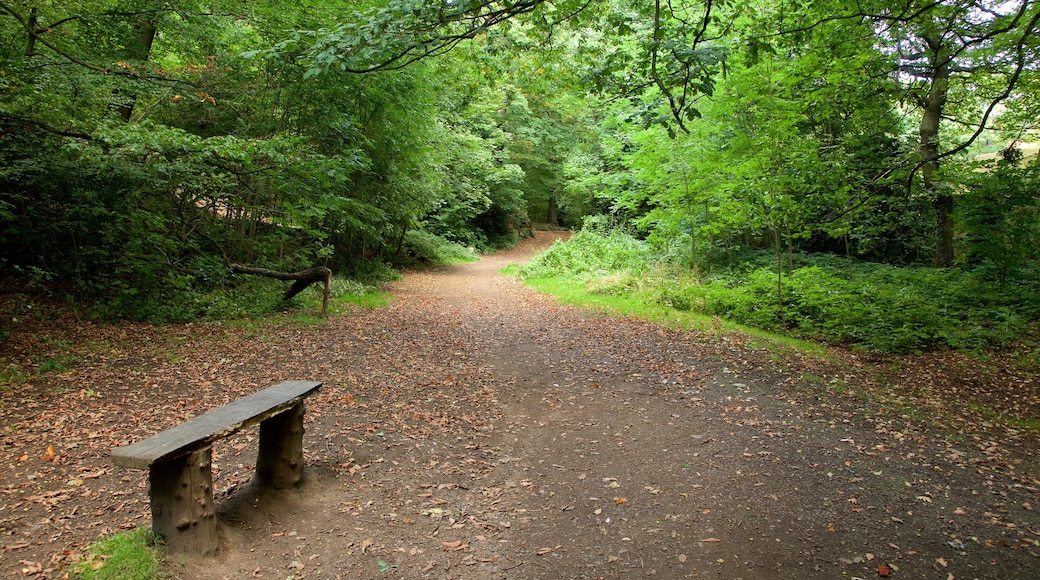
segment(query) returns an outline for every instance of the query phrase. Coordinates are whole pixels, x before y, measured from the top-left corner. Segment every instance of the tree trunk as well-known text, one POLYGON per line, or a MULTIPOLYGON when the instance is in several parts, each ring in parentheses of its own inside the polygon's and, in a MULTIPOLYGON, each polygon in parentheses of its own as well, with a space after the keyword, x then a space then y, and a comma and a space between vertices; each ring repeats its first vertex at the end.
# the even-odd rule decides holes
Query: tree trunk
POLYGON ((38 24, 37 7, 33 6, 30 10, 28 21, 29 26, 31 30, 30 34, 28 35, 28 39, 25 54, 26 57, 31 57, 35 54, 36 34, 38 30, 38 24))
MULTIPOLYGON (((709 228, 708 243, 706 255, 707 276, 708 274, 710 277, 712 264, 711 257, 714 246, 714 232, 709 228)), ((705 200, 704 221, 707 227, 710 223, 710 208, 709 201, 705 200)))
POLYGON ((558 203, 555 197, 551 195, 548 199, 547 223, 552 226, 558 226, 558 203))
POLYGON ((773 225, 771 228, 773 236, 773 240, 776 257, 777 273, 777 287, 778 317, 781 322, 785 321, 783 294, 782 282, 783 274, 783 265, 781 239, 780 231, 778 225, 773 225))
MULTIPOLYGON (((130 60, 138 66, 148 61, 157 31, 154 20, 154 15, 150 13, 140 15, 134 24, 133 33, 127 44, 127 54, 130 60)), ((130 121, 135 103, 135 97, 131 94, 127 101, 122 103, 118 107, 118 112, 123 121, 130 121)))
POLYGON ((954 254, 953 247, 953 199, 938 180, 939 160, 939 147, 938 136, 943 110, 947 100, 950 74, 949 64, 940 53, 942 42, 938 37, 926 37, 925 41, 933 55, 931 84, 928 94, 924 96, 921 103, 923 111, 919 131, 919 151, 921 159, 921 170, 925 191, 933 201, 936 224, 936 242, 935 267, 942 268, 952 266, 954 254))
POLYGON ((332 271, 328 267, 320 266, 297 272, 283 272, 260 268, 249 267, 237 264, 230 264, 231 272, 263 276, 283 280, 293 280, 294 282, 285 292, 283 299, 287 301, 294 297, 315 282, 323 282, 325 287, 321 315, 326 315, 330 292, 332 271))
POLYGON ((399 259, 402 251, 405 239, 408 229, 408 225, 403 225, 397 240, 396 245, 394 256, 395 260, 399 259))

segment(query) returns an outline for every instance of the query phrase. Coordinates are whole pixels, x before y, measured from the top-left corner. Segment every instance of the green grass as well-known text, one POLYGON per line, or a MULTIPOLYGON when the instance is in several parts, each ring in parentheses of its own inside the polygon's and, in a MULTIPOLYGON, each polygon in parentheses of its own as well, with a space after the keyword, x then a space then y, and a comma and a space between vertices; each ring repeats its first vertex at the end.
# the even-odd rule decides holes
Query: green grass
POLYGON ((1024 418, 1014 416, 1002 413, 982 404, 974 403, 970 403, 966 406, 971 410, 992 421, 1013 428, 1040 432, 1040 417, 1024 418))
POLYGON ((73 363, 76 358, 69 355, 58 355, 58 356, 46 359, 39 364, 36 371, 40 374, 55 373, 61 373, 70 370, 68 365, 73 363))
POLYGON ((347 304, 363 308, 377 308, 385 306, 390 303, 390 295, 380 291, 367 291, 360 294, 346 294, 336 299, 342 306, 347 304))
MULTIPOLYGON (((198 305, 203 319, 215 321, 238 321, 249 319, 277 318, 284 315, 308 324, 313 324, 321 321, 320 315, 325 287, 321 284, 313 284, 288 302, 281 300, 287 284, 276 280, 258 278, 245 281, 237 286, 218 288, 199 299, 198 305)), ((356 308, 371 308, 385 305, 388 301, 387 295, 373 287, 347 278, 334 277, 330 286, 330 297, 327 314, 333 316, 346 313, 356 308)))
POLYGON ((156 550, 152 545, 152 532, 145 528, 139 528, 131 531, 121 532, 98 541, 87 548, 85 555, 74 567, 71 577, 86 580, 151 580, 159 577, 159 557, 156 550))
POLYGON ((636 317, 658 323, 671 328, 718 334, 729 332, 740 333, 750 338, 749 345, 775 350, 788 350, 821 357, 825 355, 825 349, 817 344, 725 321, 720 318, 671 308, 654 301, 648 293, 625 295, 602 294, 590 292, 585 284, 571 277, 552 277, 547 278, 527 278, 524 283, 537 291, 552 295, 562 303, 616 315, 636 317))
POLYGON ((17 385, 21 385, 29 381, 30 376, 26 373, 17 365, 10 364, 5 367, 0 369, 0 390, 5 390, 17 385))

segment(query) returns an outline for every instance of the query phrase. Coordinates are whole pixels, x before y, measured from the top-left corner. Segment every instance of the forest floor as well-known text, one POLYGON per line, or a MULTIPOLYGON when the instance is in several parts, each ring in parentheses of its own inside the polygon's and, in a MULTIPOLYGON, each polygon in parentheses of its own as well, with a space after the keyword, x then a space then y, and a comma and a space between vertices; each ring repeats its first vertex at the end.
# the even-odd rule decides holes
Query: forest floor
POLYGON ((168 558, 164 573, 176 578, 838 578, 1040 578, 1040 471, 1036 429, 1016 428, 996 417, 1040 418, 1040 383, 1016 362, 1022 351, 979 358, 947 352, 901 357, 869 356, 833 349, 821 356, 793 352, 734 333, 675 331, 652 323, 575 309, 525 288, 499 269, 525 260, 559 234, 542 234, 519 248, 475 263, 409 274, 391 286, 392 304, 311 324, 99 325, 11 298, 4 300, 0 368, 27 378, 0 388, 0 576, 61 577, 102 534, 150 524, 145 473, 112 466, 109 451, 284 379, 323 380, 323 390, 309 400, 305 423, 306 482, 297 490, 270 493, 250 486, 257 434, 248 430, 213 447, 222 552, 214 559, 168 558))

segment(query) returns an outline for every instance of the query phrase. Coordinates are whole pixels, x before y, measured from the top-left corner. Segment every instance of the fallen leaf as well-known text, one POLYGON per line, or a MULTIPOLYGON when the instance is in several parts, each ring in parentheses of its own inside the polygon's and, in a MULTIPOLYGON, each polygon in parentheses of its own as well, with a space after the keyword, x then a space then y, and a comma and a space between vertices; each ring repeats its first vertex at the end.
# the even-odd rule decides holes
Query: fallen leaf
POLYGON ((454 551, 465 550, 469 546, 461 541, 452 541, 448 542, 442 542, 443 549, 450 551, 454 551))
POLYGON ((881 577, 889 577, 891 573, 891 568, 884 564, 878 564, 878 575, 881 577))
POLYGON ((52 445, 48 445, 45 454, 41 458, 42 460, 47 461, 54 461, 56 456, 55 450, 52 445))

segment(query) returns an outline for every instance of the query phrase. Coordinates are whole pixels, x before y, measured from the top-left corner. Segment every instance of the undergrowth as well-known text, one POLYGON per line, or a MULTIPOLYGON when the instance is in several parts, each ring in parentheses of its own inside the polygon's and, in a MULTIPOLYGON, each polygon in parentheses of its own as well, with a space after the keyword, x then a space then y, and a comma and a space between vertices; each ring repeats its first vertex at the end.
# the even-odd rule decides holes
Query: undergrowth
POLYGON ((1034 285, 1005 285, 1003 289, 976 272, 866 263, 829 255, 792 255, 791 267, 778 274, 770 251, 747 255, 727 267, 714 266, 711 276, 702 278, 653 252, 649 245, 621 233, 582 230, 567 242, 558 242, 519 271, 524 279, 560 277, 582 284, 589 294, 631 297, 679 311, 721 317, 732 322, 793 337, 896 354, 947 346, 968 351, 997 348, 1027 340, 1034 334, 1040 314, 1040 302, 1034 285))
MULTIPOLYGON (((226 320, 261 317, 298 310, 313 310, 320 311, 324 288, 320 283, 313 284, 288 302, 282 298, 290 283, 269 278, 247 275, 230 275, 219 283, 200 288, 190 288, 168 296, 134 302, 132 307, 123 302, 100 302, 89 308, 92 317, 104 320, 128 318, 157 323, 203 320, 226 320)), ((363 282, 334 275, 330 288, 329 314, 334 315, 349 310, 351 306, 369 306, 385 304, 385 298, 376 287, 397 274, 388 268, 377 280, 363 282)))
POLYGON ((480 258, 477 252, 473 247, 468 247, 422 230, 411 230, 405 235, 402 251, 397 259, 404 266, 454 264, 476 261, 480 258))

